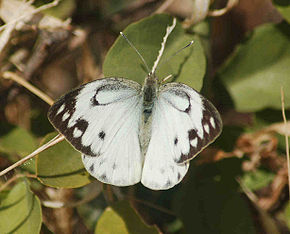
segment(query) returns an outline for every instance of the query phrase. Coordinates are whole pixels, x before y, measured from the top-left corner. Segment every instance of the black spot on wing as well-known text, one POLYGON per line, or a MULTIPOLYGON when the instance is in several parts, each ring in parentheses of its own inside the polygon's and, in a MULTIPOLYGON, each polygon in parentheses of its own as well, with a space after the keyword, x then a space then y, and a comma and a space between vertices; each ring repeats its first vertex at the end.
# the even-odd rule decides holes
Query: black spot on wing
POLYGON ((178 140, 177 136, 174 140, 174 145, 177 145, 178 141, 178 140))
POLYGON ((208 124, 210 128, 209 135, 209 140, 212 140, 216 138, 221 133, 222 127, 222 122, 219 113, 210 101, 204 98, 203 101, 204 110, 203 113, 203 117, 202 122, 203 126, 206 124, 208 124), (212 126, 211 121, 210 123, 210 118, 213 118, 214 120, 214 125, 216 126, 212 126))
POLYGON ((92 157, 97 156, 92 150, 90 146, 84 146, 81 141, 81 139, 86 130, 88 126, 88 122, 83 119, 78 119, 75 124, 75 125, 68 129, 68 123, 71 117, 75 113, 76 98, 83 86, 81 87, 70 92, 61 98, 53 104, 49 110, 48 115, 49 120, 58 131, 66 137, 66 138, 76 149, 85 154, 92 157), (76 127, 82 134, 78 137, 74 137, 73 133, 76 127), (70 116, 63 121, 63 116, 66 112, 70 116), (58 113, 59 109, 63 107, 64 106, 63 110, 58 113))
POLYGON ((101 140, 104 140, 105 136, 106 135, 104 131, 101 131, 101 133, 100 131, 98 135, 101 140))
POLYGON ((105 182, 109 181, 108 180, 107 175, 105 173, 103 174, 99 177, 100 181, 105 182))
POLYGON ((190 159, 200 151, 202 147, 202 140, 199 138, 195 129, 192 129, 188 131, 188 137, 189 145, 192 140, 197 139, 197 146, 195 147, 194 148, 191 144, 190 146, 190 150, 188 154, 181 154, 180 158, 175 162, 179 163, 182 163, 190 159))
POLYGON ((70 118, 73 114, 75 112, 76 98, 80 91, 80 89, 76 89, 63 96, 54 103, 50 108, 48 112, 48 118, 55 128, 59 130, 63 134, 67 128, 67 125, 70 118), (64 120, 66 121, 63 121, 63 115, 68 112, 69 116, 69 117, 64 120), (63 107, 64 107, 62 111, 58 113, 58 111, 63 107))
POLYGON ((89 170, 92 174, 94 171, 94 164, 93 164, 89 167, 89 170))
POLYGON ((165 185, 166 188, 171 187, 172 184, 170 180, 168 179, 165 185))
POLYGON ((219 113, 218 113, 216 109, 207 99, 203 98, 203 115, 202 122, 203 130, 202 128, 203 133, 203 137, 201 139, 198 135, 196 130, 192 129, 188 131, 188 138, 190 146, 190 150, 188 154, 181 154, 180 158, 177 161, 177 163, 182 163, 191 159, 204 149, 205 147, 211 143, 218 137, 221 132, 222 128, 222 124, 219 113), (196 146, 191 144, 192 139, 193 140, 196 139, 197 141, 196 146), (214 127, 211 122, 211 118, 213 118, 214 123, 214 127), (207 126, 208 132, 206 131, 206 127, 204 126, 207 126))
POLYGON ((82 119, 78 119, 76 123, 73 127, 69 128, 68 127, 64 133, 64 134, 68 140, 76 149, 85 154, 88 156, 95 157, 99 155, 97 154, 92 151, 90 146, 84 146, 82 143, 82 137, 86 131, 86 130, 88 127, 88 123, 86 120, 82 119), (80 137, 74 137, 73 133, 75 128, 79 129, 82 132, 80 137))

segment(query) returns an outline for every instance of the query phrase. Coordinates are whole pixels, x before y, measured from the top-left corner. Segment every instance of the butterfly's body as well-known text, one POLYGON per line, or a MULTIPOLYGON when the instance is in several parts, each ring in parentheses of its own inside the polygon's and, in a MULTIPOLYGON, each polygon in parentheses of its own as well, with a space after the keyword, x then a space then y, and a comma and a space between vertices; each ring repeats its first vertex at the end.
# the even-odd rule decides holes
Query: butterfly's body
POLYGON ((154 106, 154 102, 156 98, 158 91, 157 79, 155 75, 153 74, 149 74, 145 79, 145 81, 141 91, 142 99, 142 113, 140 123, 141 123, 140 127, 139 136, 140 145, 143 156, 145 156, 147 150, 151 135, 152 112, 154 106))
POLYGON ((142 88, 142 92, 143 108, 143 113, 145 116, 145 123, 147 119, 150 115, 151 115, 154 103, 158 90, 157 79, 155 75, 150 73, 148 76, 147 78, 146 76, 145 82, 142 88))
POLYGON ((58 100, 49 110, 48 117, 55 128, 59 130, 74 147, 81 152, 84 165, 88 172, 102 182, 119 186, 128 186, 140 182, 147 187, 155 190, 168 189, 179 183, 185 175, 189 166, 189 161, 208 145, 216 139, 221 132, 222 124, 219 114, 213 105, 195 90, 185 84, 177 83, 170 83, 160 84, 155 74, 156 68, 163 51, 167 37, 175 26, 175 20, 173 25, 168 27, 157 59, 142 86, 134 81, 115 77, 96 80, 86 84, 70 92, 58 100))

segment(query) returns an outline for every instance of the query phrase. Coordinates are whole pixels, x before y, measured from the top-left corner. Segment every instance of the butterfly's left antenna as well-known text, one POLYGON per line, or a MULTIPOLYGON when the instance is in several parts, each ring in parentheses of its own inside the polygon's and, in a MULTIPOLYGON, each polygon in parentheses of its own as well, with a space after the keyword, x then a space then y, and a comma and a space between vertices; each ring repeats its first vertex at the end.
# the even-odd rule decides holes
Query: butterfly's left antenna
POLYGON ((120 32, 120 34, 128 43, 135 51, 138 55, 144 64, 148 73, 150 72, 150 70, 144 58, 143 57, 136 48, 123 33, 124 32, 120 32))

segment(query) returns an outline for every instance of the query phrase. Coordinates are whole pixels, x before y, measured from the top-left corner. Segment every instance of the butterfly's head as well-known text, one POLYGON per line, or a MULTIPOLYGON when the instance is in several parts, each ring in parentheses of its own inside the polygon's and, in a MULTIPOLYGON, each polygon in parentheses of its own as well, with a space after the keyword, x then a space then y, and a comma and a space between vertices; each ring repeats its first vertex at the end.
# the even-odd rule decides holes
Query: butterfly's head
POLYGON ((151 105, 156 97, 157 93, 158 85, 158 80, 154 73, 150 72, 146 78, 142 88, 143 98, 144 105, 147 106, 145 105, 151 106, 151 105))
POLYGON ((147 78, 146 76, 143 87, 143 90, 145 86, 149 86, 156 87, 158 83, 158 79, 155 73, 156 72, 149 72, 147 78))

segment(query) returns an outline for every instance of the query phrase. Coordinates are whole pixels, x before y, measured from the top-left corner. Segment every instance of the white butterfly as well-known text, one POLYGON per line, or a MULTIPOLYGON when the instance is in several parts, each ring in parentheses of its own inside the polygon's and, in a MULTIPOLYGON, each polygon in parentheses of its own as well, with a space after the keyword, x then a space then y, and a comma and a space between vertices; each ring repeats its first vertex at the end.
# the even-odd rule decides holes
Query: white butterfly
POLYGON ((200 152, 220 134, 222 127, 220 116, 215 107, 205 98, 189 86, 179 83, 172 83, 160 84, 155 74, 156 67, 163 52, 167 38, 175 26, 175 18, 172 25, 167 27, 166 34, 163 39, 158 57, 146 79, 143 86, 135 82, 126 79, 113 77, 96 80, 83 85, 60 98, 49 110, 48 117, 54 126, 76 149, 82 153, 82 159, 85 167, 90 174, 102 182, 118 186, 128 186, 141 182, 145 186, 154 190, 162 190, 171 188, 180 182, 187 172, 190 160, 200 152))

